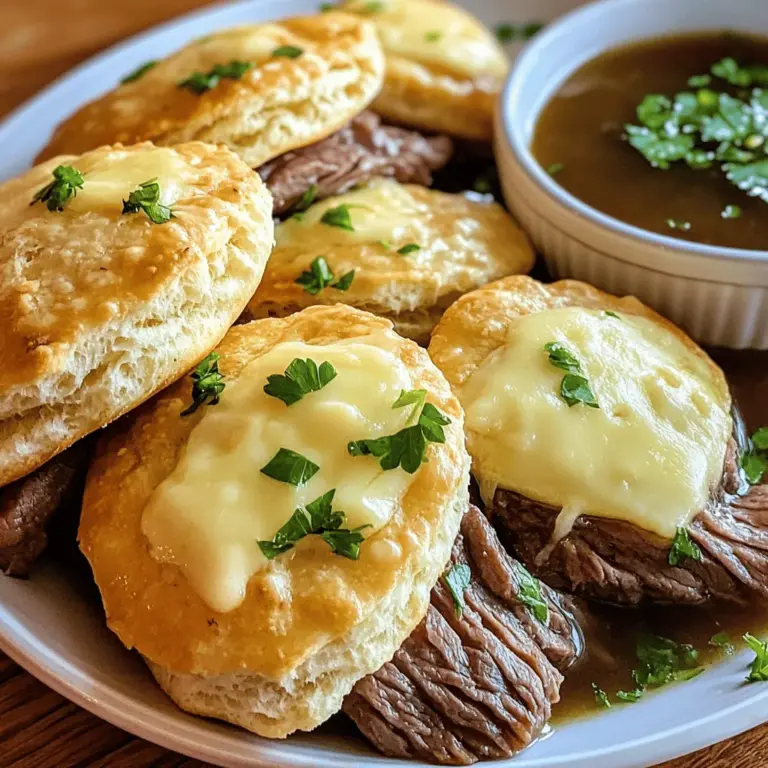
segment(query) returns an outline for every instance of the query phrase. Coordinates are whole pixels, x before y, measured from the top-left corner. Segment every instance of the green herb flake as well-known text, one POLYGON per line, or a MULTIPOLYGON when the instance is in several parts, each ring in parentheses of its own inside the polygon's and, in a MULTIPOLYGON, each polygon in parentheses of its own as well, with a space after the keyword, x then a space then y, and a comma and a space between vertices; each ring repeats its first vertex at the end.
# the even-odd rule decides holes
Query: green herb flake
POLYGON ((391 250, 392 246, 391 242, 383 240, 380 240, 376 242, 386 250, 391 250))
POLYGON ((749 675, 746 677, 747 682, 759 682, 768 681, 768 642, 761 640, 749 633, 743 634, 743 640, 747 645, 755 654, 755 659, 751 662, 749 675))
POLYGON ((547 173, 551 176, 554 176, 561 172, 564 168, 564 163, 553 163, 548 165, 546 169, 547 173))
POLYGON ((334 276, 324 257, 318 256, 311 262, 309 270, 304 271, 295 281, 299 285, 303 286, 304 290, 311 295, 315 295, 332 283, 334 276))
POLYGON ((311 184, 294 205, 292 209, 292 214, 294 218, 297 218, 296 214, 299 214, 304 212, 313 204, 317 197, 318 191, 318 184, 311 184))
POLYGON ((768 427, 761 427, 752 434, 745 452, 740 455, 739 462, 743 476, 750 485, 756 485, 760 483, 768 469, 768 427))
POLYGON ((121 84, 125 84, 137 81, 146 73, 157 65, 158 61, 156 60, 150 60, 137 67, 137 68, 125 76, 120 81, 121 84))
POLYGON ((297 58, 303 54, 303 49, 295 46, 287 45, 282 45, 272 51, 272 57, 282 57, 292 59, 297 58))
POLYGON ((351 221, 350 208, 348 204, 342 204, 336 207, 327 209, 323 214, 320 220, 323 224, 340 228, 349 231, 355 231, 351 221))
POLYGON ((152 179, 141 184, 129 194, 128 200, 123 200, 122 214, 132 214, 143 211, 154 224, 163 224, 175 216, 170 207, 160 203, 160 187, 157 179, 152 179))
POLYGON ((549 621, 549 606, 542 594, 541 582, 536 578, 520 563, 516 563, 515 568, 518 589, 516 597, 522 604, 526 606, 537 621, 542 624, 547 625, 549 621))
POLYGON ((596 703, 602 707, 608 709, 612 706, 605 691, 592 681, 591 686, 594 696, 596 703))
POLYGON ((606 310, 602 313, 606 316, 611 317, 617 319, 621 319, 619 315, 617 313, 610 310, 606 310))
POLYGON ((177 82, 178 87, 187 89, 199 95, 216 87, 222 78, 238 80, 253 66, 253 63, 234 59, 227 64, 213 66, 209 71, 204 73, 197 71, 177 82))
POLYGON ((712 636, 709 641, 709 645, 722 649, 726 654, 731 655, 735 652, 735 646, 731 643, 728 635, 723 631, 712 636))
POLYGON ((77 190, 82 189, 85 181, 83 175, 74 167, 67 165, 59 165, 52 171, 53 181, 42 188, 35 194, 30 204, 33 205, 38 202, 44 202, 48 210, 52 212, 62 212, 66 202, 77 195, 77 190))
MULTIPOLYGON (((414 422, 393 435, 370 439, 365 439, 349 442, 347 446, 348 453, 353 456, 365 456, 370 455, 378 459, 382 469, 386 471, 400 467, 410 474, 415 473, 426 460, 426 450, 429 443, 445 443, 445 436, 443 427, 451 423, 450 419, 443 414, 431 403, 424 403, 420 410, 409 417, 409 422, 414 422)), ((402 392, 392 407, 399 408, 416 402, 416 398, 420 399, 422 390, 412 390, 408 392, 402 392)))
POLYGON ((343 291, 348 290, 352 283, 355 275, 355 270, 351 270, 343 275, 339 280, 334 283, 332 283, 331 287, 338 290, 343 291))
POLYGON ((260 469, 261 473, 276 480, 298 487, 303 486, 318 472, 319 466, 300 454, 285 448, 280 448, 268 463, 260 469))
POLYGON ((691 539, 688 530, 684 527, 678 527, 671 547, 668 556, 668 561, 670 565, 675 566, 679 565, 684 559, 689 559, 697 562, 701 562, 703 557, 702 552, 698 545, 691 539))
POLYGON ((693 88, 703 88, 709 85, 712 79, 711 75, 706 74, 702 75, 697 75, 691 76, 688 80, 688 85, 693 88))
POLYGON ((225 387, 224 376, 219 370, 218 365, 221 356, 217 352, 212 352, 200 362, 191 376, 193 381, 192 396, 192 404, 180 414, 183 416, 193 414, 202 404, 217 405, 225 387))
POLYGON ((725 219, 736 219, 740 217, 742 213, 742 209, 737 205, 726 205, 721 213, 721 217, 725 219))
POLYGON ((560 395, 570 408, 579 403, 595 408, 600 408, 598 404, 587 379, 583 372, 580 362, 568 349, 558 342, 551 342, 546 344, 544 348, 549 356, 549 362, 554 366, 567 372, 561 382, 560 395))
POLYGON ((426 42, 435 42, 439 41, 442 37, 442 33, 438 31, 428 31, 424 36, 426 42))
POLYGON ((692 645, 680 644, 669 638, 651 634, 642 634, 637 641, 636 652, 640 666, 631 673, 639 688, 652 688, 662 686, 672 682, 687 680, 700 674, 703 670, 698 661, 698 653, 692 645))
POLYGON ((495 28, 495 33, 498 41, 504 44, 509 43, 516 39, 517 33, 517 29, 514 25, 507 23, 497 24, 495 28))
POLYGON ((620 701, 626 703, 636 703, 643 695, 643 690, 639 688, 628 691, 618 690, 615 697, 620 701))
POLYGON ((267 395, 282 400, 287 406, 291 406, 310 393, 319 391, 329 384, 338 375, 332 364, 328 362, 322 362, 319 366, 311 359, 303 360, 297 357, 288 366, 283 374, 275 374, 268 376, 264 391, 267 395))
POLYGON ((259 547, 264 555, 270 560, 293 548, 297 542, 309 535, 319 535, 329 546, 334 553, 356 561, 359 557, 360 544, 365 540, 361 531, 370 526, 364 526, 351 530, 342 528, 346 513, 332 509, 332 501, 335 494, 334 488, 305 506, 297 508, 289 520, 282 526, 270 541, 258 541, 259 547))
POLYGON ((373 0, 366 3, 363 9, 364 13, 373 14, 381 12, 385 9, 385 3, 377 0, 373 0))
POLYGON ((522 26, 521 34, 524 40, 528 40, 538 33, 546 25, 541 22, 529 22, 522 26))
POLYGON ((400 255, 409 255, 418 251, 421 250, 421 246, 415 243, 408 243, 399 248, 396 252, 400 255))
POLYGON ((330 2, 323 2, 319 7, 320 13, 326 13, 331 11, 335 9, 335 4, 330 2))
POLYGON ((517 40, 528 40, 540 31, 545 25, 540 22, 529 22, 517 25, 506 23, 498 24, 495 28, 495 33, 498 40, 503 44, 507 44, 517 40))
POLYGON ((751 440, 755 448, 761 451, 768 451, 768 427, 761 427, 752 434, 751 440))
POLYGON ((470 583, 471 577, 471 571, 468 565, 461 563, 452 566, 444 576, 443 580, 451 594, 457 618, 461 618, 466 604, 464 594, 470 583))

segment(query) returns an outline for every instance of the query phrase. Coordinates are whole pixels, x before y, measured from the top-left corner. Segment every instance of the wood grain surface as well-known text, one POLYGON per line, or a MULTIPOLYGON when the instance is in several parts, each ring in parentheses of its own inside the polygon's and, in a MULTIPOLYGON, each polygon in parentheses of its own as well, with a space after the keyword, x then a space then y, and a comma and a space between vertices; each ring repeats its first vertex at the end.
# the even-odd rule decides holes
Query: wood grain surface
MULTIPOLYGON (((158 23, 209 3, 204 0, 131 0, 130 4, 100 0, 0 0, 0 117, 79 62, 119 40, 158 23)), ((204 765, 133 737, 91 715, 47 688, 0 653, 0 767, 5 768, 150 768, 199 768, 204 765)), ((666 763, 662 768, 768 768, 768 724, 688 757, 666 763)), ((736 358, 736 375, 743 386, 757 394, 768 391, 768 367, 765 356, 728 356, 728 362, 736 358)))

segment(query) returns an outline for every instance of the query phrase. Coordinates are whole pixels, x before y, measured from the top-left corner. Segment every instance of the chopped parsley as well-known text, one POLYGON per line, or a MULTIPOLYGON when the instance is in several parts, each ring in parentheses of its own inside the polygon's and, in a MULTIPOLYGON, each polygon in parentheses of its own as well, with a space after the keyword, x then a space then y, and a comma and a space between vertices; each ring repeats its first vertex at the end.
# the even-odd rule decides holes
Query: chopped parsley
POLYGON ((416 404, 409 422, 413 422, 395 434, 373 439, 363 439, 349 442, 347 448, 351 456, 365 456, 370 455, 378 459, 382 470, 389 470, 401 467, 410 474, 415 473, 426 460, 426 451, 428 443, 445 443, 445 436, 443 427, 451 423, 449 418, 442 414, 433 404, 424 402, 426 395, 424 390, 403 391, 393 405, 394 409, 416 404))
POLYGON ((518 40, 528 40, 541 30, 545 25, 539 22, 530 22, 516 25, 509 23, 498 24, 495 28, 495 34, 500 43, 506 44, 518 40))
POLYGON ((341 204, 334 208, 330 208, 325 211, 320 219, 321 223, 331 226, 337 227, 349 231, 355 231, 351 221, 350 208, 349 204, 341 204))
POLYGON ((283 374, 275 374, 268 376, 264 391, 268 395, 281 400, 288 406, 300 401, 304 396, 322 389, 336 377, 337 373, 330 362, 322 362, 319 367, 312 359, 303 360, 297 357, 288 366, 283 374))
POLYGON ((552 176, 556 175, 564 169, 564 163, 553 163, 548 166, 546 170, 549 175, 552 176))
POLYGON ((731 655, 735 652, 735 646, 730 641, 729 636, 723 631, 712 636, 709 641, 709 645, 722 649, 726 654, 731 655))
POLYGON ((760 483, 768 469, 768 427, 760 427, 751 437, 746 450, 740 457, 739 461, 743 476, 750 485, 756 485, 760 483))
POLYGON ((567 372, 561 381, 560 395, 570 408, 579 403, 595 408, 599 407, 578 359, 559 342, 551 342, 546 344, 544 348, 549 353, 549 362, 554 366, 567 372))
POLYGON ((204 73, 198 71, 177 82, 178 87, 185 88, 197 94, 201 94, 216 87, 222 79, 239 79, 254 65, 250 62, 242 61, 234 59, 227 64, 213 66, 208 72, 204 73))
POLYGON ((335 7, 334 3, 328 2, 324 2, 319 6, 319 10, 323 13, 325 13, 333 10, 335 7))
POLYGON ((316 200, 318 192, 318 184, 311 184, 292 208, 291 213, 293 216, 305 212, 312 204, 316 200))
POLYGON ((668 561, 670 565, 675 566, 679 565, 684 559, 688 559, 700 562, 703 556, 700 548, 690 537, 688 530, 684 527, 678 527, 671 547, 668 556, 668 561))
POLYGON ((130 83, 138 80, 147 72, 156 66, 158 62, 157 60, 150 60, 141 65, 121 79, 119 83, 123 84, 130 83))
POLYGON ((768 642, 761 640, 749 633, 743 634, 743 640, 751 650, 755 653, 755 657, 750 665, 750 672, 746 679, 749 682, 759 682, 768 681, 768 642))
POLYGON ((711 83, 712 78, 708 73, 703 75, 697 75, 691 76, 688 80, 688 85, 693 88, 703 88, 707 86, 711 83))
POLYGON ((260 469, 261 473, 276 480, 298 487, 305 484, 319 471, 319 466, 300 454, 285 448, 280 448, 268 463, 260 469))
POLYGON ((272 57, 283 57, 293 59, 297 58, 303 54, 303 49, 295 46, 287 45, 282 45, 272 51, 272 57))
POLYGON ((212 352, 201 361, 191 375, 193 382, 192 395, 193 401, 191 405, 182 412, 182 416, 193 414, 202 404, 217 405, 225 387, 224 376, 219 370, 218 365, 221 356, 217 352, 212 352))
POLYGON ((740 217, 742 213, 741 207, 737 205, 726 205, 721 213, 721 217, 725 219, 735 219, 740 217))
POLYGON ((597 683, 592 682, 591 685, 595 700, 598 704, 604 708, 611 708, 611 704, 605 691, 596 684, 597 683))
POLYGON ((466 604, 464 594, 465 590, 469 586, 471 578, 471 571, 468 565, 461 563, 451 567, 448 572, 444 575, 443 579, 450 592, 452 597, 457 618, 461 618, 466 604))
POLYGON ((371 14, 380 12, 384 10, 385 3, 377 0, 373 0, 366 3, 363 9, 364 13, 369 13, 371 14))
POLYGON ((617 699, 625 703, 635 703, 643 696, 643 690, 639 688, 634 689, 630 691, 619 690, 616 694, 617 699))
POLYGON ((360 545, 364 540, 361 531, 370 526, 364 526, 351 530, 342 528, 345 518, 345 512, 332 509, 332 501, 335 494, 334 488, 305 506, 296 509, 289 520, 282 526, 270 541, 258 541, 258 545, 264 555, 270 560, 293 548, 297 542, 309 535, 319 535, 330 547, 333 553, 354 560, 358 560, 360 545))
POLYGON ((442 37, 442 33, 438 31, 428 31, 425 35, 425 42, 435 42, 439 41, 442 37))
POLYGON ((415 243, 409 243, 404 245, 397 250, 397 253, 401 255, 409 255, 420 250, 421 246, 415 243))
POLYGON ((315 258, 311 263, 309 270, 302 272, 295 282, 303 287, 306 292, 312 295, 316 295, 328 286, 337 290, 344 291, 348 290, 352 283, 355 275, 355 270, 351 270, 345 274, 334 283, 334 275, 323 256, 315 258))
POLYGON ((606 316, 611 317, 617 319, 621 319, 619 315, 617 313, 610 310, 605 310, 603 314, 606 316))
POLYGON ((731 57, 727 57, 713 65, 711 69, 712 74, 719 78, 726 80, 732 85, 745 88, 753 86, 763 86, 768 85, 768 66, 762 65, 757 65, 742 67, 731 57))
POLYGON ((83 188, 84 182, 84 176, 75 168, 68 165, 59 165, 52 172, 54 180, 39 190, 34 196, 30 206, 40 201, 45 203, 50 212, 62 212, 66 202, 77 195, 77 190, 83 188))
POLYGON ((123 200, 122 214, 131 214, 143 211, 154 224, 163 224, 175 216, 170 207, 160 203, 160 187, 157 179, 152 179, 141 184, 129 194, 128 200, 123 200))
POLYGON ((549 618, 549 607, 547 601, 542 595, 541 584, 539 580, 530 574, 530 572, 520 563, 516 563, 515 569, 518 585, 517 599, 526 606, 536 620, 543 624, 548 624, 549 618))
POLYGON ((638 638, 636 652, 640 665, 632 673, 633 678, 640 689, 659 687, 672 682, 688 680, 704 671, 698 662, 698 653, 692 645, 680 644, 669 638, 651 634, 643 634, 638 638))

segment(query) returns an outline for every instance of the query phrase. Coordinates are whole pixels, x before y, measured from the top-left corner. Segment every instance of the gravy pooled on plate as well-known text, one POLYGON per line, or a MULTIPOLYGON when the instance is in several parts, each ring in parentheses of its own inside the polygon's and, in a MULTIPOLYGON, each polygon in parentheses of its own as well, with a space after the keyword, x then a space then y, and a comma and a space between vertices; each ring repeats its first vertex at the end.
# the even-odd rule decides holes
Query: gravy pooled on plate
POLYGON ((543 110, 535 130, 533 152, 543 167, 549 169, 559 184, 587 204, 626 223, 647 230, 700 243, 756 250, 768 249, 768 154, 768 40, 723 32, 661 38, 618 48, 589 61, 565 82, 543 110))

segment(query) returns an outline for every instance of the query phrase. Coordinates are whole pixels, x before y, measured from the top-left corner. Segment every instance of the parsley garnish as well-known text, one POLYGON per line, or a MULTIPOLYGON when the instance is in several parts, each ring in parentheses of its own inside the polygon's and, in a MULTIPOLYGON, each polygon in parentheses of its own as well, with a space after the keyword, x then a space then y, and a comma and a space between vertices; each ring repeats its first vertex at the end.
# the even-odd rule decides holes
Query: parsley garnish
POLYGON ((556 175, 564 169, 564 163, 553 163, 548 166, 546 170, 549 175, 552 176, 556 175))
POLYGON ((299 487, 305 484, 318 472, 319 466, 300 454, 285 448, 280 448, 273 458, 259 471, 276 480, 299 487))
POLYGON ((150 60, 141 65, 120 80, 121 85, 122 84, 133 82, 139 79, 148 71, 155 67, 159 61, 155 60, 150 60))
POLYGON ((735 649, 734 645, 730 642, 728 635, 723 631, 712 636, 709 641, 709 645, 720 648, 727 654, 730 655, 734 654, 735 649))
POLYGON ((740 217, 742 213, 741 207, 737 205, 726 205, 721 213, 721 217, 725 219, 735 219, 740 217))
POLYGON ((152 179, 139 185, 136 190, 131 192, 127 201, 123 200, 122 214, 130 214, 143 211, 154 224, 163 224, 175 216, 170 207, 163 205, 159 202, 160 196, 160 187, 156 179, 152 179))
POLYGON ((346 516, 344 512, 332 509, 332 502, 336 489, 332 489, 305 506, 296 508, 290 519, 280 528, 271 541, 258 541, 259 547, 264 555, 270 560, 293 548, 298 541, 309 535, 319 535, 330 547, 333 553, 355 560, 359 558, 359 548, 364 539, 360 531, 370 526, 366 525, 352 530, 341 528, 346 516))
POLYGON ((335 6, 333 3, 329 2, 324 2, 319 6, 319 10, 323 13, 329 12, 329 11, 333 10, 335 6))
POLYGON ((749 633, 743 634, 743 640, 747 645, 755 654, 755 658, 750 665, 750 672, 746 679, 749 682, 768 681, 768 642, 761 640, 749 633))
POLYGON ((444 575, 443 579, 452 596, 455 610, 457 618, 461 618, 466 604, 464 594, 465 590, 469 586, 471 578, 471 571, 468 565, 462 563, 452 566, 448 572, 444 575))
POLYGON ((34 196, 30 205, 40 202, 45 202, 48 210, 52 212, 62 211, 65 203, 72 197, 77 196, 77 190, 82 188, 84 184, 84 178, 80 172, 72 166, 64 165, 59 165, 52 172, 54 180, 39 190, 34 196))
POLYGON ((284 57, 294 59, 302 55, 304 49, 294 46, 288 45, 284 45, 273 50, 272 57, 284 57))
POLYGON ((444 415, 432 404, 425 403, 419 407, 418 400, 426 396, 424 390, 403 391, 392 407, 398 408, 413 404, 417 405, 409 421, 416 422, 393 435, 370 439, 365 439, 349 442, 347 448, 350 455, 355 456, 371 455, 378 459, 383 470, 395 469, 400 466, 410 474, 415 473, 426 459, 425 455, 428 442, 445 443, 443 427, 451 423, 449 418, 444 415))
POLYGON ((516 25, 505 23, 500 24, 495 27, 495 34, 500 43, 506 44, 518 40, 528 40, 545 26, 542 22, 529 22, 524 24, 516 25))
POLYGON ((408 243, 399 248, 396 252, 400 255, 409 255, 412 253, 418 252, 421 248, 421 246, 415 243, 408 243))
POLYGON ((517 563, 515 567, 515 572, 517 577, 518 587, 517 599, 527 607, 537 621, 546 625, 549 620, 549 608, 547 602, 542 596, 540 581, 532 575, 521 563, 517 563))
POLYGON ((733 85, 746 88, 755 85, 768 85, 768 68, 764 65, 756 65, 744 67, 740 67, 736 61, 731 57, 727 57, 713 65, 711 69, 712 74, 722 79, 726 80, 733 85))
POLYGON ((697 75, 691 76, 688 80, 688 85, 693 88, 703 88, 709 85, 712 79, 710 75, 706 74, 702 75, 697 75))
POLYGON ((688 530, 684 527, 678 527, 671 547, 668 556, 668 561, 670 565, 676 566, 684 559, 690 559, 699 562, 702 560, 702 552, 700 548, 690 537, 688 530))
POLYGON ((192 404, 182 412, 182 416, 192 414, 203 404, 215 405, 219 402, 221 394, 225 388, 224 377, 218 369, 219 353, 212 352, 200 362, 191 376, 193 380, 192 396, 193 400, 192 404))
POLYGON ((331 226, 337 227, 349 231, 355 231, 352 223, 348 204, 341 204, 334 208, 330 208, 325 211, 320 219, 321 223, 331 226))
POLYGON ((617 313, 610 310, 605 310, 603 314, 606 316, 611 317, 617 319, 621 319, 619 315, 617 313))
POLYGON ((768 427, 762 427, 754 433, 749 441, 747 449, 740 457, 739 463, 746 481, 751 485, 756 485, 760 483, 764 475, 768 469, 768 427))
POLYGON ((658 687, 671 682, 687 680, 701 673, 703 669, 698 663, 698 653, 692 645, 680 644, 671 639, 651 634, 643 634, 638 638, 636 651, 640 666, 631 673, 639 688, 658 687))
POLYGON ((373 0, 371 2, 367 2, 363 10, 367 13, 372 13, 370 14, 381 12, 385 6, 384 2, 373 0))
POLYGON ((549 353, 549 363, 567 372, 561 382, 560 395, 570 408, 579 403, 595 408, 599 407, 578 359, 559 342, 551 342, 546 344, 544 348, 549 353))
POLYGON ((312 295, 316 295, 325 288, 329 286, 332 288, 342 291, 348 290, 352 283, 355 275, 355 270, 351 270, 343 275, 334 283, 334 275, 327 263, 324 257, 317 257, 310 263, 310 269, 303 272, 295 281, 297 284, 302 285, 305 291, 312 295))
POLYGON ((195 72, 177 83, 178 87, 186 88, 198 94, 201 94, 216 87, 222 78, 233 79, 240 79, 245 72, 252 68, 253 64, 249 62, 237 60, 233 60, 225 65, 215 65, 207 73, 195 72))
POLYGON ((425 35, 425 41, 430 42, 436 42, 440 40, 442 36, 442 33, 438 31, 428 31, 425 35))
POLYGON ((595 700, 599 705, 605 708, 611 708, 611 704, 605 691, 596 684, 597 683, 592 682, 591 685, 595 700))
POLYGON ((318 184, 311 184, 298 201, 294 205, 291 212, 294 217, 297 214, 302 213, 308 209, 316 199, 318 192, 318 184))
POLYGON ((619 690, 616 694, 616 698, 625 703, 635 703, 642 697, 643 693, 642 689, 637 688, 631 691, 627 691, 619 690))
POLYGON ((264 391, 268 395, 280 399, 288 406, 292 405, 300 400, 309 393, 319 391, 334 379, 337 374, 330 362, 322 362, 319 367, 312 359, 303 360, 297 357, 288 366, 283 374, 275 374, 268 376, 264 391))

